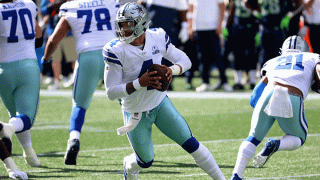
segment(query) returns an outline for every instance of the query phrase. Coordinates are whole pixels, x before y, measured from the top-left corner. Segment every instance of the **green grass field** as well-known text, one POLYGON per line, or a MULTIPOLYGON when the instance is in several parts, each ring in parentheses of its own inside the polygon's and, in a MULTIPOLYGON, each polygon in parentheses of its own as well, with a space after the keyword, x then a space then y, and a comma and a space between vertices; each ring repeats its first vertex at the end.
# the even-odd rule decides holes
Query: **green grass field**
MULTIPOLYGON (((13 136, 13 159, 21 170, 27 172, 30 179, 90 179, 94 180, 99 179, 108 180, 123 179, 123 158, 133 152, 126 137, 117 135, 115 130, 123 125, 121 110, 117 101, 109 101, 106 96, 94 96, 90 107, 87 112, 85 123, 81 135, 81 148, 76 166, 65 166, 63 158, 69 135, 69 119, 72 103, 72 97, 54 96, 41 96, 37 118, 32 131, 32 139, 34 148, 39 156, 42 166, 38 168, 30 168, 24 161, 22 157, 22 150, 16 138, 13 136)), ((195 137, 200 141, 210 150, 221 169, 227 179, 231 177, 233 168, 235 164, 238 149, 243 139, 247 137, 250 127, 250 120, 253 109, 249 106, 249 99, 232 98, 222 99, 201 99, 171 98, 174 104, 187 121, 195 137)), ((309 135, 305 144, 299 149, 295 151, 277 152, 270 159, 264 168, 257 169, 253 167, 251 161, 244 174, 246 179, 320 179, 320 132, 319 113, 320 107, 319 103, 320 95, 318 99, 306 99, 305 108, 309 126, 309 135)), ((209 178, 195 163, 190 155, 184 151, 171 140, 165 136, 155 127, 153 131, 153 137, 155 156, 153 166, 140 172, 137 178, 145 180, 161 179, 166 180, 180 179, 187 180, 204 180, 209 178)), ((266 137, 279 137, 284 135, 276 122, 266 137)), ((8 123, 8 115, 4 105, 0 103, 0 120, 8 123)), ((7 179, 5 168, 0 166, 0 179, 7 179)), ((267 138, 258 146, 256 154, 261 150, 267 138)))

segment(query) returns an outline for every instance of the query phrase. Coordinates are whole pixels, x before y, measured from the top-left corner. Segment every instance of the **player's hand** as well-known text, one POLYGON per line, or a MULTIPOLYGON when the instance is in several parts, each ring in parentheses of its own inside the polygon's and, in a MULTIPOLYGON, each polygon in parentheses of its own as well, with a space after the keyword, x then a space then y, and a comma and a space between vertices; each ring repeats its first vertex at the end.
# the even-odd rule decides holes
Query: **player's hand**
POLYGON ((165 65, 160 65, 166 69, 166 75, 165 73, 166 76, 169 81, 170 84, 172 81, 172 77, 173 73, 172 75, 172 70, 168 67, 165 65))
POLYGON ((161 84, 162 85, 159 80, 162 78, 160 77, 155 77, 155 76, 157 73, 157 71, 150 72, 148 71, 146 72, 139 78, 139 82, 142 88, 143 87, 152 86, 152 87, 157 89, 161 88, 161 84))
POLYGON ((24 172, 22 172, 18 170, 14 171, 10 171, 9 174, 9 178, 11 179, 15 179, 19 178, 25 180, 29 179, 28 178, 27 174, 24 172))
POLYGON ((51 60, 44 60, 44 55, 41 59, 40 64, 38 61, 38 65, 40 69, 41 72, 43 69, 44 64, 50 63, 52 58, 49 59, 51 60))
POLYGON ((280 26, 281 29, 288 31, 289 29, 289 27, 290 21, 292 17, 293 16, 288 13, 281 21, 280 26))

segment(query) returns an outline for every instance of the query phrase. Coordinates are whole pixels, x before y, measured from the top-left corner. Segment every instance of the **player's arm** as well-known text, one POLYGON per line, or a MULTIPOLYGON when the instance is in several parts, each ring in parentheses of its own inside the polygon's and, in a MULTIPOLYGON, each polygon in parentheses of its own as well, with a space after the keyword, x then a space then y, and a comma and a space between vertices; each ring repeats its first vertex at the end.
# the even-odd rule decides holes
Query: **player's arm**
POLYGON ((43 58, 45 62, 50 60, 52 55, 57 48, 57 47, 59 43, 68 33, 71 29, 71 28, 68 22, 65 18, 66 17, 62 17, 59 21, 53 33, 49 38, 45 48, 45 53, 43 58))
POLYGON ((244 0, 241 2, 245 5, 243 6, 246 7, 251 10, 253 11, 256 10, 260 12, 260 6, 257 0, 244 0))
POLYGON ((36 23, 35 32, 35 38, 41 38, 42 36, 42 31, 40 26, 39 25, 37 20, 34 22, 36 22, 35 25, 36 23))
POLYGON ((268 79, 267 76, 263 76, 262 78, 257 84, 253 90, 253 91, 250 98, 250 105, 254 108, 256 105, 264 90, 268 83, 268 79))
POLYGON ((319 90, 320 88, 320 63, 318 63, 315 68, 314 71, 314 81, 311 87, 311 90, 320 94, 319 90))

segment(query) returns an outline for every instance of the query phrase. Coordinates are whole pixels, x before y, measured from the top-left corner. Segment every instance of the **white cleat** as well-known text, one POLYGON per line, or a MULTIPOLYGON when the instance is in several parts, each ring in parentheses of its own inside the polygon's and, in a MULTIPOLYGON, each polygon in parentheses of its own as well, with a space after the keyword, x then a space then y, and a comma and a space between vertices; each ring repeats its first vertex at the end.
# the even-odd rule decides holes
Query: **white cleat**
POLYGON ((6 137, 10 139, 11 140, 12 140, 12 136, 15 132, 15 130, 14 126, 8 123, 6 123, 0 122, 0 138, 6 137))
POLYGON ((124 162, 124 173, 123 171, 124 175, 124 180, 137 180, 137 176, 139 172, 139 171, 135 173, 131 173, 126 165, 127 159, 131 156, 126 156, 124 159, 123 164, 124 162))
POLYGON ((253 160, 253 165, 255 168, 259 168, 263 167, 263 166, 266 162, 268 158, 268 156, 262 156, 259 154, 255 156, 253 160))
POLYGON ((27 174, 25 172, 17 171, 19 170, 15 171, 9 171, 9 178, 12 179, 16 179, 19 178, 17 179, 27 180, 28 178, 27 174))
POLYGON ((41 166, 40 161, 39 161, 36 153, 33 149, 32 147, 31 149, 27 151, 27 154, 24 149, 23 154, 24 159, 25 157, 25 162, 31 167, 37 167, 41 166))

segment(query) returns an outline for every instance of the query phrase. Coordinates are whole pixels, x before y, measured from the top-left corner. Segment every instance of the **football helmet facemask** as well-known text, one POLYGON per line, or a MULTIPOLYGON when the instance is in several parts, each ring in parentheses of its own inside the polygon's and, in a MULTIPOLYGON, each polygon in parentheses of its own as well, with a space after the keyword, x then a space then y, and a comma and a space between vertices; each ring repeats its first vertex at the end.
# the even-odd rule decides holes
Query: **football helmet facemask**
POLYGON ((115 22, 116 30, 117 35, 119 40, 122 42, 129 43, 133 42, 136 38, 143 34, 149 27, 148 15, 146 9, 140 4, 134 2, 130 2, 125 4, 118 10, 115 22))
POLYGON ((281 53, 282 55, 290 53, 311 52, 310 51, 309 46, 307 42, 302 38, 299 36, 294 35, 287 38, 284 42, 281 49, 281 53))

